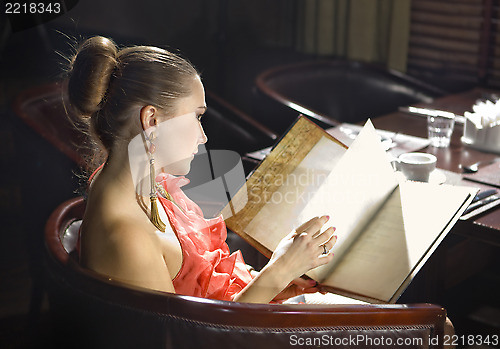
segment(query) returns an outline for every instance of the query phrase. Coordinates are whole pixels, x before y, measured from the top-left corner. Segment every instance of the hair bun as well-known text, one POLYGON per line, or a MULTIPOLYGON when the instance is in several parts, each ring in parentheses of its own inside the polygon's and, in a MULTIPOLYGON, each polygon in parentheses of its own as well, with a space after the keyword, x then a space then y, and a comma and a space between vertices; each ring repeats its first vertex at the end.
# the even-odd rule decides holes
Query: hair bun
POLYGON ((68 85, 68 93, 70 101, 83 115, 91 115, 100 109, 100 105, 107 91, 112 73, 117 65, 117 58, 118 49, 115 43, 111 40, 107 38, 99 36, 95 36, 83 42, 72 59, 70 65, 70 77, 68 85))

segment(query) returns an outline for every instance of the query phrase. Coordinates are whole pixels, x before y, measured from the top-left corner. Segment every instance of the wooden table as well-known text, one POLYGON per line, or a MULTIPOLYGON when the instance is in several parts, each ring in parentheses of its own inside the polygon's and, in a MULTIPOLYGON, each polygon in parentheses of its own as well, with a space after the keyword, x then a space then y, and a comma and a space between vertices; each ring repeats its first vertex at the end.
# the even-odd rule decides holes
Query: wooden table
MULTIPOLYGON (((479 151, 463 145, 460 139, 463 134, 463 125, 456 124, 452 137, 450 148, 437 148, 429 146, 421 151, 433 154, 437 157, 437 167, 442 169, 462 173, 462 166, 470 165, 478 161, 492 159, 500 155, 479 151)), ((471 237, 493 245, 500 246, 500 208, 495 208, 468 221, 459 221, 451 232, 471 237)), ((427 134, 427 122, 425 117, 410 114, 402 112, 395 112, 372 120, 376 128, 426 138, 427 134)), ((415 106, 449 111, 462 116, 465 111, 472 111, 472 105, 486 92, 492 92, 487 90, 478 88, 472 90, 439 98, 428 104, 419 104, 415 106)), ((462 179, 461 184, 485 189, 489 186, 462 179)))
MULTIPOLYGON (((450 232, 450 236, 439 247, 417 276, 413 287, 402 297, 401 301, 420 301, 443 302, 447 297, 447 290, 470 278, 489 265, 497 258, 500 244, 500 208, 495 208, 467 221, 458 221, 450 232)), ((429 146, 421 151, 433 154, 437 157, 437 167, 446 170, 462 174, 462 166, 470 165, 478 161, 493 159, 499 155, 479 151, 463 145, 460 139, 463 134, 463 125, 456 124, 452 136, 451 145, 447 148, 437 148, 429 146)), ((425 117, 410 114, 403 112, 397 112, 372 119, 376 128, 420 137, 427 138, 427 121, 425 117)), ((419 104, 414 106, 450 111, 458 115, 463 115, 464 111, 472 111, 472 107, 477 99, 481 98, 484 93, 493 91, 478 88, 472 90, 439 98, 428 104, 419 104)), ((493 187, 462 179, 460 185, 479 187, 482 191, 493 187)))

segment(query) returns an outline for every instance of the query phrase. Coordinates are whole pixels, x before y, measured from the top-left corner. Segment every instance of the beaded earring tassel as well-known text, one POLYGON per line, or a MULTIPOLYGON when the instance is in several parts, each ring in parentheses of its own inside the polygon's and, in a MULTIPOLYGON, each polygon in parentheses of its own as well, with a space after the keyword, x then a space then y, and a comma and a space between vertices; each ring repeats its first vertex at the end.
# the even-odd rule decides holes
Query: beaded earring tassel
POLYGON ((150 157, 150 172, 151 190, 150 194, 151 210, 151 215, 150 219, 153 224, 158 229, 162 232, 165 232, 166 226, 162 221, 159 215, 159 213, 156 200, 157 200, 157 195, 155 187, 156 187, 155 176, 154 158, 150 157))
POLYGON ((148 152, 150 168, 150 189, 151 187, 150 195, 151 211, 151 215, 150 220, 156 228, 162 232, 165 232, 166 226, 162 221, 160 217, 158 209, 156 199, 157 201, 156 181, 155 180, 156 176, 155 167, 155 161, 153 155, 155 151, 155 146, 153 142, 154 137, 154 133, 152 131, 149 137, 144 133, 145 138, 150 144, 147 152, 148 152))

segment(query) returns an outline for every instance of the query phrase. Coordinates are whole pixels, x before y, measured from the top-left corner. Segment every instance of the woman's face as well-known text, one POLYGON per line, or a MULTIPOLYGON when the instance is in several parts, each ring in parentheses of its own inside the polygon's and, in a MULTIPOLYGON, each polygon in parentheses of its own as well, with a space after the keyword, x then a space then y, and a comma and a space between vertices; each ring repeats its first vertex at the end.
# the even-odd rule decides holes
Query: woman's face
POLYGON ((160 122, 157 126, 156 137, 154 141, 155 147, 154 156, 157 170, 161 168, 163 171, 174 175, 184 175, 189 172, 191 162, 198 151, 198 145, 206 143, 207 139, 201 124, 201 117, 206 111, 205 95, 203 86, 200 79, 197 75, 192 82, 192 90, 191 94, 178 100, 176 108, 175 116, 160 122))

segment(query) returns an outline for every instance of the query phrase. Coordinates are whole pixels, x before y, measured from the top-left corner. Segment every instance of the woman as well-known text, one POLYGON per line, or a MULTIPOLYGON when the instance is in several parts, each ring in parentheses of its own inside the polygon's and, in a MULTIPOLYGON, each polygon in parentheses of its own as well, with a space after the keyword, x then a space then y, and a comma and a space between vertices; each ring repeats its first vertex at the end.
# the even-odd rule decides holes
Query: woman
POLYGON ((318 290, 314 281, 301 279, 302 275, 311 269, 331 261, 333 254, 328 253, 336 241, 333 227, 323 229, 329 217, 316 217, 305 223, 281 241, 269 262, 259 273, 248 271, 239 251, 231 256, 225 243, 226 229, 221 217, 210 220, 204 219, 198 207, 184 195, 179 187, 187 181, 182 175, 188 174, 191 162, 199 145, 208 141, 201 124, 201 118, 206 108, 203 86, 199 74, 187 61, 163 49, 141 46, 118 49, 112 41, 103 37, 92 37, 82 44, 71 62, 68 92, 71 104, 90 124, 90 130, 107 154, 106 163, 91 181, 85 215, 81 230, 80 259, 84 266, 111 278, 135 285, 158 290, 189 295, 246 302, 268 302, 318 290), (149 182, 144 173, 149 170, 149 182), (161 166, 161 174, 156 172, 161 166))

